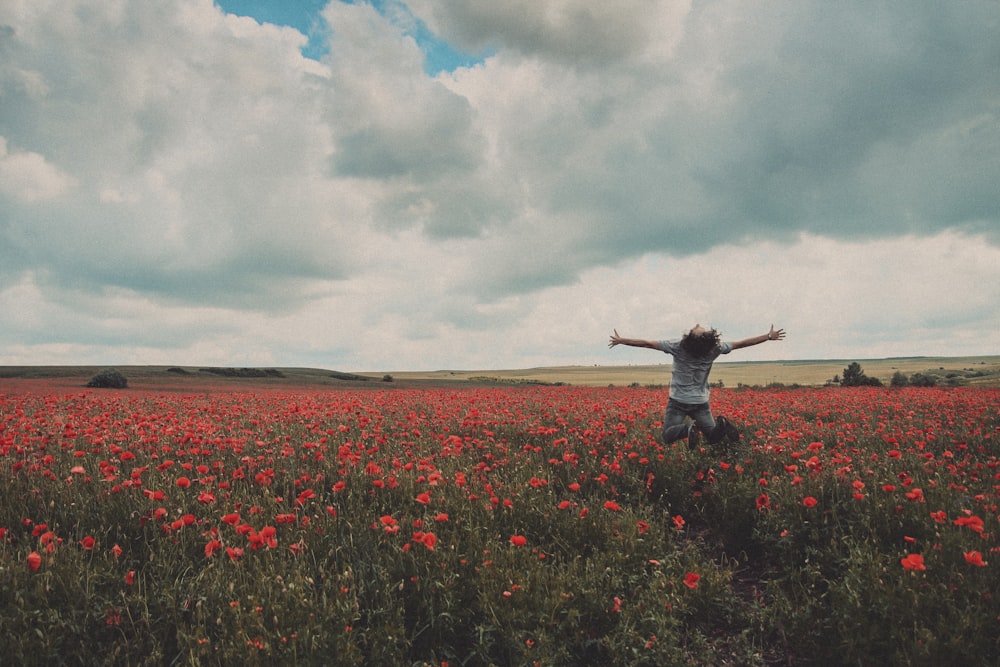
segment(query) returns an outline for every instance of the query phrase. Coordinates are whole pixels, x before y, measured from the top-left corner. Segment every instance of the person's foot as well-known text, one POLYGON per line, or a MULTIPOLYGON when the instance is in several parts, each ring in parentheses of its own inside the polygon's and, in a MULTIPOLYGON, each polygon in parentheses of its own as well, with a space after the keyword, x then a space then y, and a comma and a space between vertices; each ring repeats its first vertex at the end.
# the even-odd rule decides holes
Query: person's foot
POLYGON ((741 437, 741 434, 737 427, 724 416, 720 416, 717 420, 718 424, 721 425, 724 437, 735 443, 739 441, 741 437))
POLYGON ((689 450, 692 450, 698 447, 700 439, 700 434, 697 422, 692 421, 688 428, 687 442, 689 450))

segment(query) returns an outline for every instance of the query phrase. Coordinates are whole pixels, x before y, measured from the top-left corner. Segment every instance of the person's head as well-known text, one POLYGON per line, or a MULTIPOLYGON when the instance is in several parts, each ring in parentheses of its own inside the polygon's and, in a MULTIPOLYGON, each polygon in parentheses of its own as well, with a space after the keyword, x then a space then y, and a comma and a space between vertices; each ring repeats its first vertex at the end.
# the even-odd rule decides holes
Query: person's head
POLYGON ((706 329, 699 324, 697 324, 684 335, 681 341, 682 348, 690 355, 696 357, 707 357, 719 343, 720 337, 719 333, 714 329, 706 329))

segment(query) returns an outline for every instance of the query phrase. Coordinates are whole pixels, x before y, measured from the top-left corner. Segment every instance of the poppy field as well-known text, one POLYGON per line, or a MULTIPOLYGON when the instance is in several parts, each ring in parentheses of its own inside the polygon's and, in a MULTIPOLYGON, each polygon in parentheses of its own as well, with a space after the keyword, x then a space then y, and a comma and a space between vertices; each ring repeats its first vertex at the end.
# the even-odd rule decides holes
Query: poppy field
POLYGON ((211 391, 77 390, 0 392, 0 615, 5 661, 15 664, 629 665, 985 665, 1000 662, 1000 390, 993 388, 823 388, 714 390, 713 410, 741 425, 742 440, 728 448, 659 441, 665 389, 517 386, 476 388, 211 391))

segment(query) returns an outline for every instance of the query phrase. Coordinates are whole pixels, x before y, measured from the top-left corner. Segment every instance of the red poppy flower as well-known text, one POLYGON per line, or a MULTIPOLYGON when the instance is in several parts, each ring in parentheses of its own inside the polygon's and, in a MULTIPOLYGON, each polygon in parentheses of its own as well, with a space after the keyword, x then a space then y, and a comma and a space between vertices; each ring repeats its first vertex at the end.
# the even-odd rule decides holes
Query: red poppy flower
POLYGON ((204 550, 206 558, 212 558, 217 551, 222 548, 223 543, 216 539, 211 539, 206 545, 204 550))
POLYGON ((621 511, 621 506, 617 502, 610 500, 604 503, 603 507, 608 510, 613 511, 621 511))
POLYGON ((415 540, 421 543, 430 550, 433 551, 437 542, 437 538, 435 534, 430 532, 421 533, 415 534, 415 540), (419 539, 417 539, 417 535, 419 535, 419 539))
POLYGON ((93 549, 96 543, 96 539, 91 536, 85 536, 80 542, 82 548, 89 551, 93 549))
POLYGON ((802 504, 807 508, 811 508, 816 506, 818 502, 817 499, 811 496, 806 496, 808 497, 803 498, 802 504))
POLYGON ((688 572, 685 576, 683 584, 689 588, 694 589, 698 587, 701 576, 699 574, 692 572, 688 572))
POLYGON ((918 571, 926 570, 922 555, 918 554, 909 554, 900 561, 903 568, 907 570, 918 571))
POLYGON ((974 516, 966 516, 957 518, 953 522, 955 525, 967 527, 975 532, 980 533, 984 532, 984 523, 982 518, 972 515, 974 516))
POLYGON ((515 546, 521 547, 527 545, 527 540, 525 536, 521 535, 513 535, 510 539, 510 543, 515 546))
POLYGON ((28 568, 32 571, 36 571, 40 568, 42 561, 41 555, 34 551, 31 551, 26 558, 26 563, 28 568))
POLYGON ((967 552, 963 552, 964 559, 969 563, 976 566, 980 567, 984 567, 989 563, 983 561, 982 554, 978 551, 974 550, 967 552))

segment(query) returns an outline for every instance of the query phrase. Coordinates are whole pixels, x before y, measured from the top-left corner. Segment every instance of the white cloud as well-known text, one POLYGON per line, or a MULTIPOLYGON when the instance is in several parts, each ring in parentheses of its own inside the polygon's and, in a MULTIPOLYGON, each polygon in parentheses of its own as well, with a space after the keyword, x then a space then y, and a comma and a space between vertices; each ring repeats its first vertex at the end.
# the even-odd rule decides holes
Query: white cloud
POLYGON ((9 2, 0 6, 0 296, 0 362, 84 361, 121 355, 175 363, 260 363, 326 365, 358 370, 608 362, 623 358, 602 348, 610 326, 645 336, 674 336, 697 320, 743 336, 778 319, 791 332, 785 344, 749 355, 836 356, 994 352, 996 335, 1000 152, 998 48, 990 33, 992 6, 983 2, 870 8, 806 2, 749 5, 737 2, 407 2, 409 9, 440 37, 471 52, 493 51, 482 64, 429 78, 422 53, 396 12, 333 0, 323 12, 331 31, 329 53, 318 63, 300 55, 307 38, 298 31, 225 14, 208 0, 115 3, 75 0, 65 3, 9 2))
POLYGON ((26 203, 33 203, 58 197, 67 192, 74 185, 74 179, 47 161, 43 155, 27 151, 8 151, 6 138, 0 135, 0 193, 26 203))

